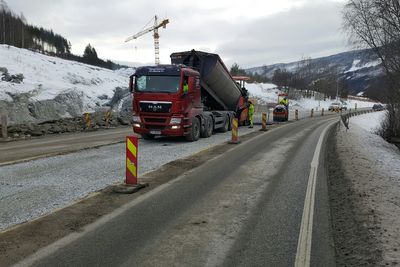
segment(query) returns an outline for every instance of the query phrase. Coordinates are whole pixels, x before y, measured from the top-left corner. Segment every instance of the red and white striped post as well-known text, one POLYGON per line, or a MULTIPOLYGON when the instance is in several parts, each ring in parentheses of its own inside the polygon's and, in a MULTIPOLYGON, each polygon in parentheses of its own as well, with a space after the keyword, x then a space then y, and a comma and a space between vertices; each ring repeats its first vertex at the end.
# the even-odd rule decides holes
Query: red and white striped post
POLYGON ((147 183, 138 183, 138 138, 135 136, 126 136, 126 165, 125 170, 126 168, 126 173, 125 184, 117 185, 114 187, 113 191, 117 193, 130 194, 134 193, 150 185, 147 183))
POLYGON ((138 138, 135 136, 127 136, 126 139, 126 176, 125 183, 128 185, 136 185, 138 184, 137 180, 138 174, 137 176, 138 170, 138 162, 137 158, 138 152, 138 138))

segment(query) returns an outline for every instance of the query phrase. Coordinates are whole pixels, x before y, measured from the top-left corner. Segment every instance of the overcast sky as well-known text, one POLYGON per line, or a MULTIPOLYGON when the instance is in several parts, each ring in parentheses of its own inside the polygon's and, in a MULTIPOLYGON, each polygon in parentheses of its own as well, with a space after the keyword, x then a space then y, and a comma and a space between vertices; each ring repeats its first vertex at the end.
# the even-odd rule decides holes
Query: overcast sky
POLYGON ((295 61, 303 57, 320 57, 350 50, 346 45, 346 40, 340 29, 341 25, 341 10, 346 0, 203 0, 197 1, 177 0, 60 0, 5 0, 11 9, 18 13, 23 13, 29 23, 51 29, 68 39, 72 45, 72 52, 81 55, 85 46, 89 43, 94 46, 100 58, 122 61, 139 62, 145 64, 154 64, 154 44, 151 32, 129 43, 124 43, 125 39, 143 29, 156 13, 162 19, 167 17, 170 21, 166 29, 160 29, 160 53, 161 63, 170 63, 169 55, 173 52, 195 49, 220 54, 228 67, 235 62, 242 67, 250 67, 295 61))

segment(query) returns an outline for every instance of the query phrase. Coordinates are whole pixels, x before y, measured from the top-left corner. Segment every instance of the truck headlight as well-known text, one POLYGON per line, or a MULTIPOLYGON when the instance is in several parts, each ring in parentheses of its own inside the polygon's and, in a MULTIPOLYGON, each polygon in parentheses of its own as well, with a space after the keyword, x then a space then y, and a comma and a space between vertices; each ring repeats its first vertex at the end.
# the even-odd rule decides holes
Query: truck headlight
POLYGON ((132 118, 133 122, 137 122, 135 123, 139 122, 140 123, 141 122, 140 117, 141 116, 133 116, 132 118))
POLYGON ((171 117, 170 124, 170 125, 175 124, 180 124, 182 120, 183 119, 179 118, 173 117, 172 119, 171 117))
POLYGON ((133 127, 138 128, 140 128, 140 124, 135 123, 134 125, 133 123, 133 127))

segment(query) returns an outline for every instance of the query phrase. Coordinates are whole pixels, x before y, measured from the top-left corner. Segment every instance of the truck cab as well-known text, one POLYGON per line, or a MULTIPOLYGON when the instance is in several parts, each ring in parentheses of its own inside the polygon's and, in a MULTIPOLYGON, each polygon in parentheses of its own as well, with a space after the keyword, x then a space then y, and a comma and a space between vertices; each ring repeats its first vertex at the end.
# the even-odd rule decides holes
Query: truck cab
POLYGON ((135 74, 131 76, 130 88, 134 95, 133 100, 133 130, 144 138, 152 138, 157 135, 176 136, 183 136, 189 134, 188 130, 191 126, 191 122, 190 118, 202 113, 203 107, 201 100, 200 83, 199 73, 192 69, 184 66, 174 65, 160 65, 158 66, 141 67, 136 70, 135 74), (184 86, 187 82, 187 90, 184 90, 184 86))

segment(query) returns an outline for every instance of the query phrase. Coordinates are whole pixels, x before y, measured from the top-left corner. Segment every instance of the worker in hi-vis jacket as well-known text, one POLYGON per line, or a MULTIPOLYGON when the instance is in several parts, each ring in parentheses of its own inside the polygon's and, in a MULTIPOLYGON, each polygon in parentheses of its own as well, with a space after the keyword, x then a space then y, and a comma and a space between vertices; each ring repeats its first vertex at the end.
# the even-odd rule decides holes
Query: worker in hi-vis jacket
POLYGON ((253 128, 253 121, 254 109, 254 105, 252 101, 250 100, 249 99, 248 115, 249 120, 250 124, 249 128, 253 128))
POLYGON ((286 106, 287 107, 288 106, 288 102, 289 102, 287 98, 285 96, 282 100, 281 98, 280 104, 286 106))

